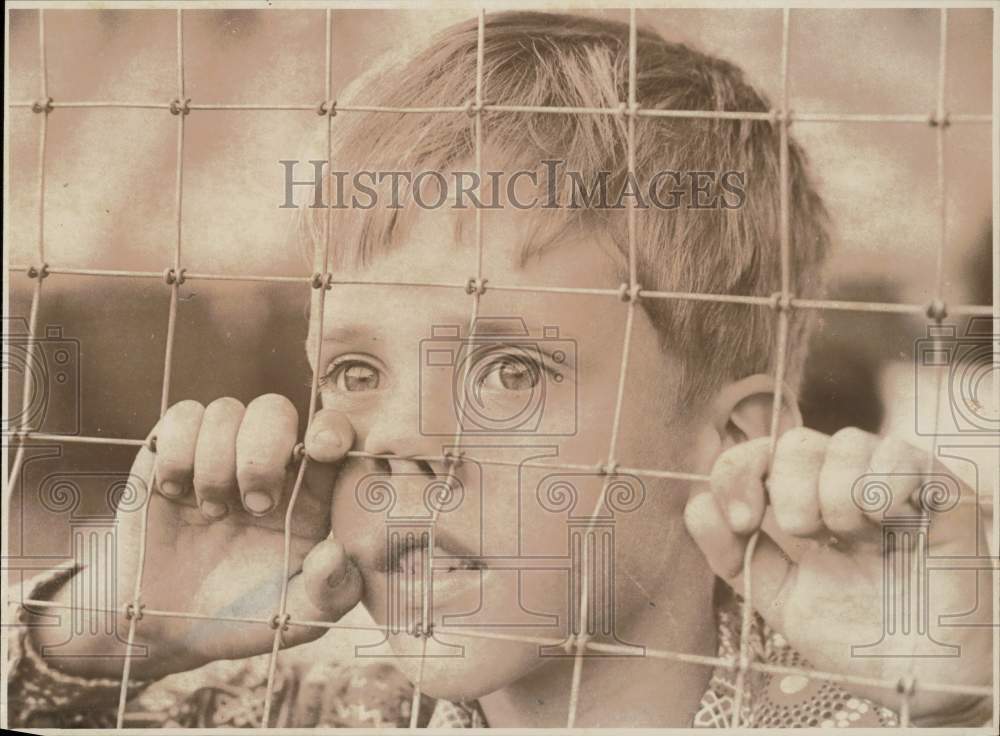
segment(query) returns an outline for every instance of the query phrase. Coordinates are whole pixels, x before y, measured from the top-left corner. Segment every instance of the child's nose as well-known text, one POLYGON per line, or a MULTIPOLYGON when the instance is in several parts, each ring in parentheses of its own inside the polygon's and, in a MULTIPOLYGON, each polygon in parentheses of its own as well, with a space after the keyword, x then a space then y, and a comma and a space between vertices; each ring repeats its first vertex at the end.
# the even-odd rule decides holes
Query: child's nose
POLYGON ((388 407, 371 426, 364 440, 363 447, 365 452, 381 455, 390 455, 395 457, 385 461, 393 474, 411 474, 415 473, 433 475, 442 464, 433 458, 441 458, 444 450, 441 437, 432 436, 421 432, 418 407, 409 405, 405 407, 388 407))
MULTIPOLYGON (((418 457, 442 458, 447 448, 454 444, 454 435, 446 435, 436 429, 444 426, 457 428, 450 401, 451 384, 440 376, 423 372, 414 372, 405 382, 401 381, 388 399, 381 404, 378 415, 374 417, 362 442, 365 452, 398 456, 407 459, 418 457)), ((389 461, 393 473, 421 472, 430 475, 447 473, 442 460, 430 460, 419 463, 420 468, 414 468, 412 461, 404 466, 400 461, 389 461)))
POLYGON ((448 474, 448 466, 439 459, 443 454, 442 438, 421 434, 416 417, 387 411, 371 428, 364 442, 364 450, 372 454, 393 456, 389 458, 372 460, 372 466, 380 484, 388 484, 393 506, 387 513, 420 518, 427 515, 433 507, 428 505, 429 494, 448 474))

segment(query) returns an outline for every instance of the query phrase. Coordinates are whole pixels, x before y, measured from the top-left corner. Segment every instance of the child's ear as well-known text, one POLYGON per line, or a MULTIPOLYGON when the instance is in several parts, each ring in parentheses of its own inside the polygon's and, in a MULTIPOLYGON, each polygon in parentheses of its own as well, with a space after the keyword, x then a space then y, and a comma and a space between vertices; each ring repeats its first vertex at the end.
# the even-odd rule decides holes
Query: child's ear
MULTIPOLYGON (((754 374, 726 385, 718 393, 713 403, 713 423, 722 443, 722 450, 747 440, 770 435, 774 403, 774 377, 763 374, 754 374)), ((791 428, 801 426, 802 419, 796 398, 787 386, 782 386, 782 405, 778 416, 778 436, 791 428)))

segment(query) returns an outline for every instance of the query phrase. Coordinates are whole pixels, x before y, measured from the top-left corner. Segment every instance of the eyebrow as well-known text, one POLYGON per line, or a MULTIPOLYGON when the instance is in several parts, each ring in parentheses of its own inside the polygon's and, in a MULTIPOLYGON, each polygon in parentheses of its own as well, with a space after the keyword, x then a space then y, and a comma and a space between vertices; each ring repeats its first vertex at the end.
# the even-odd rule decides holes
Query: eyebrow
POLYGON ((323 335, 323 340, 344 343, 354 342, 360 339, 372 336, 372 332, 369 328, 344 325, 339 325, 329 326, 324 326, 323 335))
POLYGON ((437 324, 432 326, 432 334, 437 337, 457 339, 464 335, 472 337, 511 337, 527 339, 541 337, 542 329, 528 324, 522 317, 477 317, 470 331, 467 315, 462 318, 455 318, 449 321, 442 320, 437 324))
POLYGON ((475 322, 471 334, 479 336, 497 335, 502 336, 529 337, 532 333, 527 324, 523 319, 515 317, 507 317, 503 318, 478 318, 475 322))
MULTIPOLYGON (((481 337, 487 336, 532 338, 542 336, 542 328, 530 325, 521 317, 477 317, 470 334, 468 327, 468 315, 454 315, 449 319, 440 319, 436 325, 431 326, 429 336, 449 337, 457 338, 464 334, 481 337)), ((375 333, 370 327, 340 324, 324 327, 323 340, 332 342, 349 343, 373 337, 375 333)))

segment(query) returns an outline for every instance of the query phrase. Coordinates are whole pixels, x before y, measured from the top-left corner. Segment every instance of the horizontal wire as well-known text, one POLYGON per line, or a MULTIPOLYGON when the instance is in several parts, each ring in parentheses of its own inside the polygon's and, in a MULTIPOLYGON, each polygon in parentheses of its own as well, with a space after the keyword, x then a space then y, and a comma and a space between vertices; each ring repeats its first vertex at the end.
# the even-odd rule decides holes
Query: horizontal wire
POLYGON ((739 303, 766 306, 773 306, 775 302, 773 297, 725 294, 718 294, 694 292, 647 290, 640 289, 637 294, 640 299, 644 298, 676 300, 706 301, 722 303, 739 303))
MULTIPOLYGON (((255 274, 234 274, 199 272, 190 272, 185 269, 183 274, 184 280, 202 280, 248 282, 263 282, 304 284, 311 283, 313 276, 286 276, 255 274)), ((164 279, 165 271, 139 271, 60 267, 47 266, 46 270, 48 275, 64 275, 119 278, 164 279)), ((8 270, 12 272, 26 272, 31 268, 37 267, 23 264, 8 265, 8 270)))
POLYGON ((618 298, 622 297, 620 289, 606 288, 564 287, 521 285, 509 285, 488 283, 487 291, 497 291, 518 292, 564 294, 609 296, 618 298))
MULTIPOLYGON (((795 308, 812 309, 832 311, 847 311, 906 314, 926 314, 929 305, 898 303, 869 302, 842 300, 831 300, 803 299, 792 297, 789 302, 791 307, 795 308)), ((947 316, 988 316, 992 314, 994 308, 989 305, 947 305, 947 316)))
MULTIPOLYGON (((170 102, 165 103, 157 102, 99 101, 81 101, 59 102, 50 102, 51 108, 106 108, 129 109, 164 109, 169 110, 171 106, 170 102)), ((31 108, 37 103, 33 101, 18 101, 7 104, 12 108, 31 108)))
POLYGON ((133 446, 137 447, 147 445, 146 441, 142 439, 134 439, 77 435, 68 435, 28 431, 5 431, 1 434, 5 440, 12 440, 16 442, 32 441, 47 442, 61 442, 74 444, 99 444, 133 446))
MULTIPOLYGON (((791 122, 823 123, 894 123, 937 124, 938 120, 933 113, 917 114, 881 114, 859 113, 809 113, 796 112, 788 114, 791 122)), ((992 122, 992 116, 988 114, 954 114, 946 113, 946 123, 951 124, 987 124, 992 122)))
MULTIPOLYGON (((139 278, 157 278, 161 279, 165 276, 163 272, 102 269, 62 267, 47 266, 46 270, 49 275, 64 275, 106 277, 139 278)), ((29 266, 22 264, 8 265, 8 270, 12 272, 25 272, 36 266, 29 266)))
POLYGON ((341 286, 398 286, 432 288, 452 288, 465 290, 469 288, 469 282, 460 283, 456 282, 419 282, 383 280, 373 279, 350 279, 338 278, 334 276, 330 280, 330 284, 341 286))
MULTIPOLYGON (((587 640, 581 644, 588 650, 596 653, 677 661, 738 670, 738 659, 702 655, 643 647, 641 655, 636 652, 638 647, 604 643, 587 640)), ((799 676, 842 684, 857 685, 893 690, 898 687, 900 681, 842 674, 756 661, 749 663, 749 669, 771 674, 799 676)), ((450 636, 497 640, 556 647, 565 644, 565 639, 513 634, 472 627, 441 627, 433 627, 433 633, 450 636)), ((271 627, 274 618, 243 617, 224 615, 211 615, 142 607, 141 616, 214 621, 222 623, 246 623, 271 627)), ((76 606, 70 603, 25 598, 8 600, 8 605, 28 606, 41 609, 64 609, 84 613, 121 614, 125 609, 97 606, 76 606)), ((386 634, 394 633, 386 626, 292 619, 287 620, 288 626, 337 630, 371 631, 386 634)), ((919 691, 986 696, 993 694, 989 686, 962 685, 937 682, 919 682, 919 691)))
POLYGON ((318 111, 318 103, 306 104, 265 104, 243 103, 189 103, 187 106, 189 110, 219 111, 318 111))
POLYGON ((434 634, 452 635, 480 639, 515 642, 520 643, 536 644, 540 646, 559 647, 565 646, 566 638, 539 637, 535 636, 498 632, 472 627, 460 627, 436 626, 432 629, 434 634))
POLYGON ((337 105, 335 111, 386 113, 406 114, 463 113, 468 113, 470 109, 470 105, 454 106, 401 107, 379 106, 357 105, 337 105))
MULTIPOLYGON (((274 617, 261 618, 248 616, 216 615, 151 608, 143 606, 141 610, 142 616, 190 620, 213 621, 223 623, 240 623, 266 626, 270 628, 274 626, 274 617)), ((104 606, 93 606, 81 607, 73 604, 29 598, 19 600, 9 600, 8 605, 17 604, 41 609, 68 610, 85 613, 123 614, 125 607, 115 608, 104 606)), ((285 624, 298 627, 367 631, 375 631, 386 634, 390 631, 388 626, 356 624, 343 624, 336 622, 301 620, 289 620, 285 624)))
MULTIPOLYGON (((885 679, 870 678, 861 676, 847 675, 819 670, 805 670, 785 665, 779 665, 763 662, 758 662, 750 667, 755 670, 771 674, 799 676, 805 676, 815 679, 819 679, 838 684, 855 685, 888 689, 898 689, 901 680, 890 681, 885 679)), ((992 695, 992 690, 991 686, 959 685, 953 683, 937 682, 919 682, 919 691, 987 696, 992 695)))
MULTIPOLYGON (((481 458, 462 455, 462 461, 481 465, 520 468, 528 468, 550 470, 577 471, 597 476, 609 474, 603 465, 575 463, 549 463, 537 461, 517 461, 481 458)), ((705 482, 710 479, 708 475, 666 470, 631 468, 615 466, 613 474, 627 474, 660 478, 705 482)), ((449 463, 455 460, 454 456, 444 455, 411 455, 403 456, 388 454, 375 454, 362 451, 349 451, 345 456, 350 457, 378 460, 405 460, 429 462, 449 463)))
MULTIPOLYGON (((874 123, 937 124, 935 113, 851 113, 799 112, 789 111, 785 114, 778 110, 758 111, 644 109, 639 105, 632 111, 625 105, 614 108, 590 107, 565 107, 485 104, 480 107, 483 112, 582 115, 623 115, 633 114, 639 117, 662 118, 775 121, 783 116, 791 122, 816 123, 874 123)), ((335 105, 332 111, 401 114, 469 114, 477 109, 473 102, 465 105, 453 106, 398 107, 367 105, 335 105)), ((187 103, 187 109, 206 111, 319 111, 320 103, 210 103, 187 103)), ((64 108, 171 109, 171 103, 114 101, 52 101, 51 108, 64 108)), ((993 115, 986 113, 946 113, 946 123, 951 124, 991 124, 993 115)), ((7 104, 11 108, 32 108, 38 101, 19 100, 7 104)))
MULTIPOLYGON (((627 114, 628 110, 624 105, 614 108, 588 107, 580 107, 568 106, 562 107, 519 105, 505 105, 485 104, 482 108, 484 112, 513 113, 583 115, 618 115, 627 114)), ((757 112, 736 112, 730 113, 718 113, 721 114, 747 115, 756 116, 757 112)), ((700 116, 698 111, 688 111, 694 112, 700 116)))
MULTIPOLYGON (((710 475, 689 472, 619 466, 610 471, 600 464, 562 463, 549 463, 537 461, 514 461, 484 458, 463 455, 461 462, 489 466, 580 472, 597 476, 613 474, 694 482, 710 482, 710 475)), ((89 436, 63 435, 47 433, 14 431, 3 433, 4 439, 19 442, 39 441, 130 446, 139 447, 147 445, 147 440, 89 436)), ((412 455, 380 454, 354 450, 346 452, 346 457, 377 460, 401 460, 446 463, 455 462, 454 455, 412 455)), ((960 504, 978 503, 984 506, 992 505, 992 497, 983 492, 976 491, 973 495, 959 499, 960 504)))
MULTIPOLYGON (((926 314, 929 304, 815 299, 791 297, 788 304, 791 308, 823 310, 907 314, 926 314)), ((775 297, 639 289, 637 298, 735 303, 773 307, 777 305, 775 297)), ((612 288, 563 287, 488 283, 486 291, 524 292, 537 293, 591 295, 621 298, 623 290, 612 288)), ((189 272, 185 270, 183 279, 242 282, 311 283, 314 276, 280 276, 253 274, 232 274, 205 272, 189 272)), ((342 286, 393 286, 415 288, 430 288, 469 289, 469 282, 436 282, 341 278, 331 277, 327 283, 342 286)), ((48 274, 105 277, 163 278, 165 272, 91 269, 47 266, 48 274)), ((947 316, 991 316, 994 309, 991 305, 960 304, 947 306, 947 316)), ((7 267, 10 272, 26 272, 35 266, 24 264, 14 264, 7 267)))
POLYGON ((311 283, 313 276, 286 276, 251 274, 231 274, 195 272, 184 271, 184 280, 199 280, 245 282, 286 283, 294 283, 298 284, 311 283))

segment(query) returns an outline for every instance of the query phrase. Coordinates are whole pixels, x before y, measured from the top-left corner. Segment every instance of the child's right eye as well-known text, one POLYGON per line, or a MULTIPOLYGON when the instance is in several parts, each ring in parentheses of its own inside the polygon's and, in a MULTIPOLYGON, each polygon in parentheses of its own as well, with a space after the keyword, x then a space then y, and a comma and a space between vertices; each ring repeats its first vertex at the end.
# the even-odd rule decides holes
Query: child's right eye
POLYGON ((379 387, 381 376, 379 369, 369 363, 361 360, 348 358, 349 359, 339 359, 332 362, 321 380, 321 384, 325 386, 331 386, 336 390, 344 392, 359 392, 375 390, 379 387))

